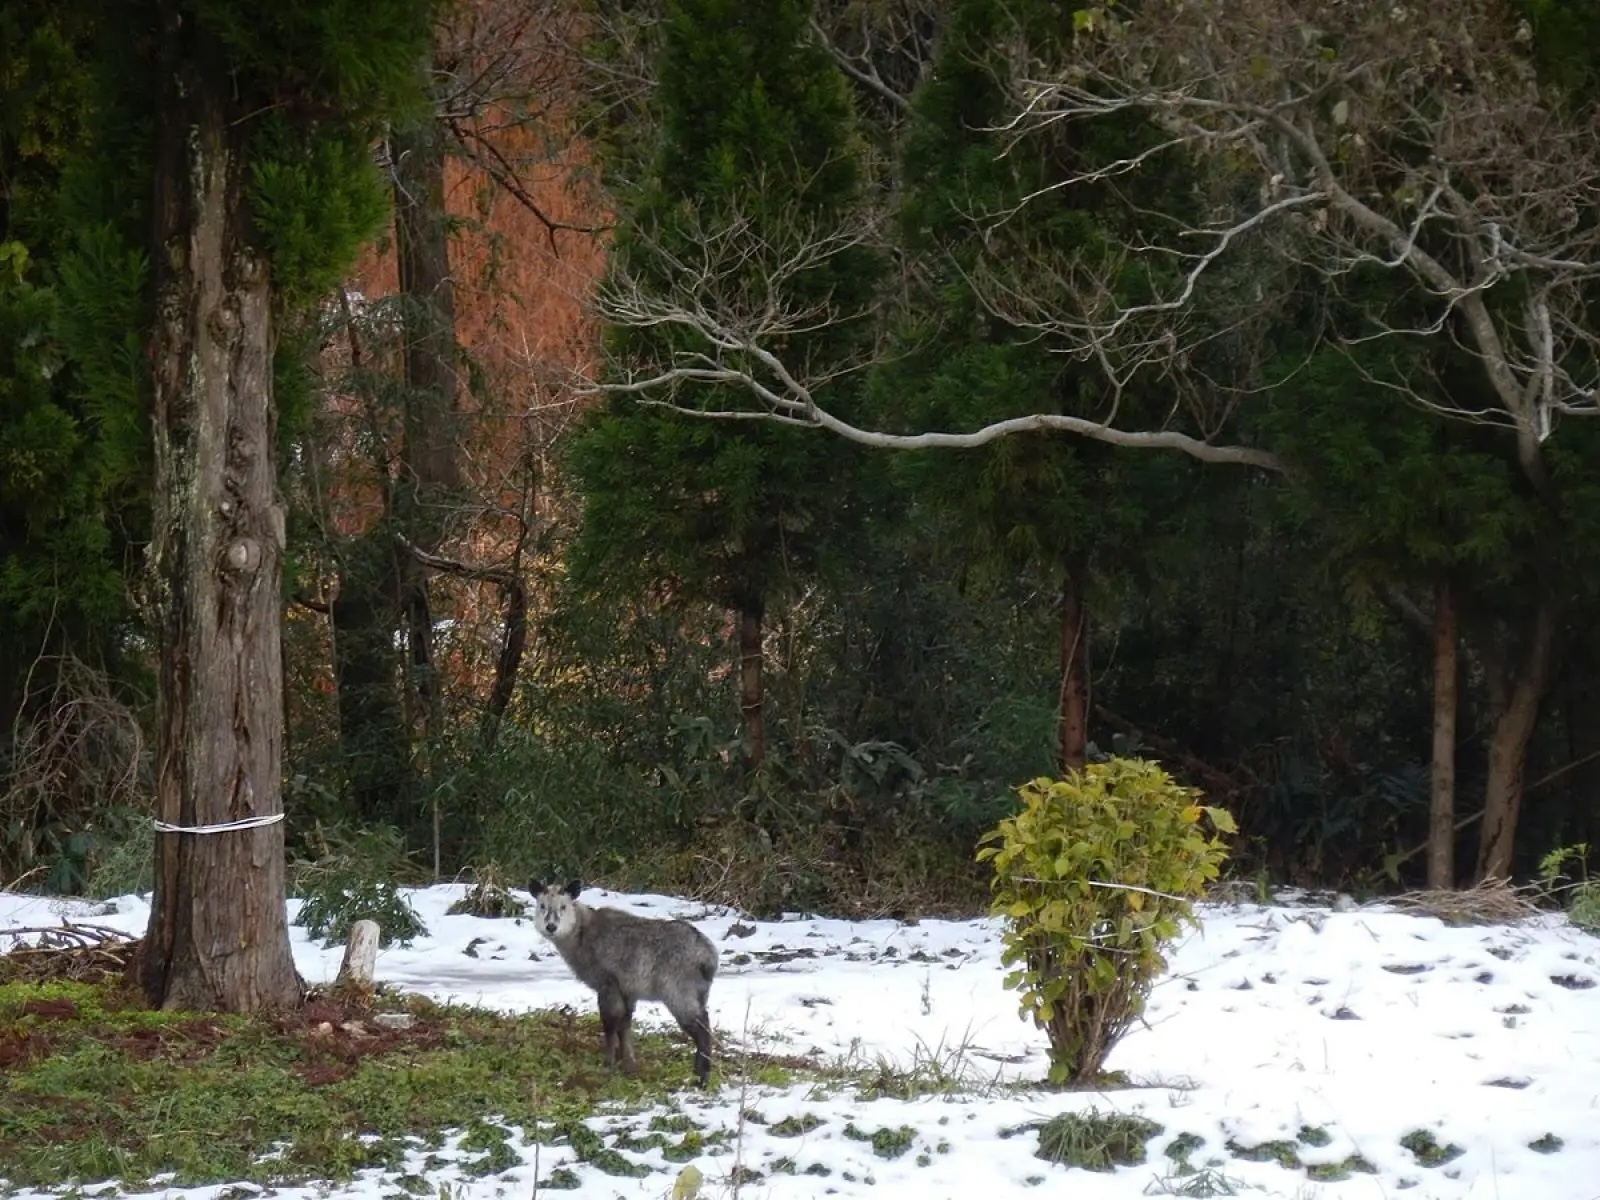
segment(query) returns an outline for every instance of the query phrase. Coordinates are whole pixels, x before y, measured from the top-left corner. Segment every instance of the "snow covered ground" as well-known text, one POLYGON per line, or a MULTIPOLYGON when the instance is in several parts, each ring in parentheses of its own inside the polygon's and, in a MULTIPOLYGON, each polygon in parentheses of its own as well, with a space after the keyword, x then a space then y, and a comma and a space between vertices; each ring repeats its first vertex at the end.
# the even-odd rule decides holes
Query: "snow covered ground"
MULTIPOLYGON (((700 1196, 782 1200, 817 1197, 941 1200, 1040 1195, 1112 1200, 1158 1195, 1495 1200, 1600 1200, 1600 941, 1553 916, 1511 927, 1454 927, 1376 905, 1339 911, 1317 905, 1203 905, 1203 929, 1184 938, 1145 1015, 1107 1064, 1133 1081, 1131 1089, 1063 1094, 1026 1086, 1046 1071, 1044 1036, 1018 1017, 1015 996, 1003 989, 996 924, 989 921, 760 921, 664 897, 588 893, 584 900, 693 919, 723 950, 711 1011, 724 1052, 720 1091, 682 1094, 678 1111, 705 1131, 728 1130, 730 1141, 694 1161, 705 1179, 700 1196), (960 1074, 969 1084, 958 1095, 867 1100, 845 1087, 739 1088, 738 1044, 828 1060, 960 1074), (1072 1170, 1037 1159, 1033 1122, 1088 1110, 1140 1114, 1162 1126, 1145 1165, 1101 1173, 1072 1170), (1427 1166, 1401 1141, 1420 1130, 1459 1155, 1427 1166), (1179 1176, 1166 1149, 1202 1139, 1185 1157, 1198 1174, 1179 1176), (1357 1158, 1364 1169, 1333 1183, 1318 1177, 1357 1158), (1277 1151, 1256 1162, 1238 1152, 1277 1142, 1277 1151)), ((379 955, 379 980, 432 997, 508 1010, 594 1003, 528 922, 445 915, 464 888, 448 884, 409 893, 429 935, 379 955)), ((627 1136, 647 1129, 650 1113, 596 1117, 590 1124, 628 1160, 653 1168, 639 1179, 605 1173, 561 1144, 539 1149, 538 1191, 562 1168, 577 1200, 657 1200, 670 1194, 682 1164, 667 1162, 660 1148, 628 1149, 627 1136)), ((0 929, 80 918, 142 932, 148 900, 125 896, 103 917, 100 906, 0 893, 0 929)), ((458 1200, 529 1196, 535 1188, 534 1146, 517 1133, 523 1165, 484 1179, 409 1163, 458 1200)), ((316 1196, 369 1200, 396 1195, 395 1177, 375 1174, 342 1189, 279 1189, 282 1200, 316 1196)), ((331 979, 341 951, 323 949, 294 927, 296 960, 308 981, 331 979)), ((181 1192, 192 1200, 214 1200, 219 1187, 181 1192)), ((640 1021, 666 1021, 664 1010, 645 1004, 640 1021)))

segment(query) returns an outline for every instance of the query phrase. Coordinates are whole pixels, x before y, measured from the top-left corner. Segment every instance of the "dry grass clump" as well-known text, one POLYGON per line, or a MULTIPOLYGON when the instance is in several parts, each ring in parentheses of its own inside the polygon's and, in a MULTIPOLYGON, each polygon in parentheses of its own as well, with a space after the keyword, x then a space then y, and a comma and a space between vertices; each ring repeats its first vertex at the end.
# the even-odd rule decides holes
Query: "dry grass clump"
POLYGON ((1537 915, 1540 911, 1536 899, 1541 890, 1535 885, 1515 885, 1506 880, 1490 878, 1471 888, 1457 890, 1435 889, 1408 892, 1395 897, 1389 902, 1399 909, 1436 917, 1449 925, 1480 925, 1513 924, 1537 915))

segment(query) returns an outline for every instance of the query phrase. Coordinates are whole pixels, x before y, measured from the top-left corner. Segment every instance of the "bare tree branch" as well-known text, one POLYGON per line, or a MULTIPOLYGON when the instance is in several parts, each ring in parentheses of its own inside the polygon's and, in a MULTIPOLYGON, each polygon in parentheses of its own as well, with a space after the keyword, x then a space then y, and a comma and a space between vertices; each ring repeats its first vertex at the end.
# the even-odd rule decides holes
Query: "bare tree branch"
POLYGON ((891 123, 902 121, 911 114, 910 97, 932 68, 938 35, 947 15, 943 6, 934 0, 876 0, 864 4, 854 0, 819 0, 811 24, 812 34, 828 50, 843 73, 871 97, 886 106, 891 123))
POLYGON ((911 108, 909 97, 894 90, 886 83, 870 60, 857 60, 837 46, 830 38, 819 22, 812 20, 811 25, 813 33, 829 52, 839 67, 848 77, 876 94, 902 113, 909 113, 911 108))
POLYGON ((824 429, 862 445, 892 449, 972 448, 1021 432, 1064 431, 1115 445, 1177 450, 1203 461, 1253 466, 1278 473, 1288 469, 1280 458, 1259 448, 1214 444, 1175 430, 1123 430, 1104 422, 1065 414, 1033 414, 990 423, 972 431, 900 433, 869 429, 836 415, 818 398, 830 382, 873 361, 877 346, 824 370, 787 360, 778 348, 800 333, 873 319, 873 312, 841 310, 830 297, 799 302, 804 277, 833 257, 868 241, 872 228, 802 229, 781 246, 762 238, 751 223, 735 219, 718 227, 702 227, 685 240, 691 251, 670 251, 658 244, 643 243, 639 274, 612 276, 597 294, 598 316, 615 327, 676 330, 682 347, 645 364, 614 362, 605 381, 586 385, 590 391, 638 396, 643 403, 701 419, 731 421, 761 421, 824 429), (656 285, 664 278, 674 282, 665 294, 656 285))
MULTIPOLYGON (((1465 0, 1445 11, 1381 0, 1150 0, 1130 10, 1094 5, 1084 30, 1059 62, 1043 60, 1020 37, 1010 51, 1016 115, 991 130, 1020 153, 1078 136, 1076 127, 1112 118, 1141 117, 1158 132, 1153 150, 1108 163, 1077 164, 1026 198, 1022 206, 1140 170, 1154 154, 1177 147, 1254 188, 1257 200, 1163 236, 1126 242, 1120 254, 1067 262, 1047 248, 988 267, 978 282, 992 313, 1103 369, 1117 390, 1144 371, 1174 372, 1211 333, 1200 317, 1201 291, 1244 244, 1270 238, 1271 253, 1318 274, 1337 293, 1344 280, 1386 271, 1399 275, 1393 300, 1430 310, 1420 323, 1391 324, 1367 303, 1372 329, 1347 341, 1446 334, 1477 362, 1496 409, 1488 413, 1445 394, 1432 378, 1398 389, 1412 402, 1446 414, 1501 423, 1514 430, 1522 470, 1537 486, 1545 479, 1541 449, 1557 414, 1600 415, 1600 335, 1588 319, 1600 279, 1600 223, 1588 216, 1600 191, 1600 115, 1563 115, 1551 109, 1518 46, 1528 36, 1503 0, 1465 0), (1124 301, 1127 268, 1145 262, 1152 295, 1124 301)), ((1016 207, 989 215, 985 228, 996 231, 1019 215, 1016 207)))

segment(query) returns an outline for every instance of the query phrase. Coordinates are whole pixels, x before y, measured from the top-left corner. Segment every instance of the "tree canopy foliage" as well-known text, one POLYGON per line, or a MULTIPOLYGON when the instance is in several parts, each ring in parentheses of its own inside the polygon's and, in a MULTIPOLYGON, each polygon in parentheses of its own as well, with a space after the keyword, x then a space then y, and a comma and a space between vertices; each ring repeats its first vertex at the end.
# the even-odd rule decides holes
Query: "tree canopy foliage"
POLYGON ((171 469, 168 394, 185 369, 162 330, 175 244, 149 235, 177 142, 158 102, 175 60, 226 77, 238 253, 267 264, 287 582, 268 584, 287 623, 284 784, 291 853, 333 860, 345 844, 431 851, 436 872, 495 865, 698 890, 775 908, 834 902, 883 909, 974 898, 971 847, 1029 777, 1111 753, 1146 755, 1238 816, 1234 863, 1300 882, 1377 885, 1524 873, 1547 851, 1599 835, 1600 503, 1600 18, 1578 0, 1479 0, 1438 11, 1389 1, 697 0, 72 3, 18 0, 0 13, 0 725, 0 879, 43 868, 54 886, 84 887, 116 857, 157 788, 151 701, 174 686, 160 554, 185 487, 171 469))

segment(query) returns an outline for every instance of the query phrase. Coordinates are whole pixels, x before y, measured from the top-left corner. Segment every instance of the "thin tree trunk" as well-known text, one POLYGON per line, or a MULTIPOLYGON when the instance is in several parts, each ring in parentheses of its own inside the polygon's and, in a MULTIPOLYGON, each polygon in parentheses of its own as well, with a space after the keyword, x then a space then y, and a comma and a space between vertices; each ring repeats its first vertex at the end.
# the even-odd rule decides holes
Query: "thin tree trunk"
POLYGON ((1060 687, 1058 701, 1058 735, 1060 764, 1062 772, 1082 770, 1086 762, 1089 691, 1088 628, 1088 613, 1082 599, 1077 570, 1069 567, 1063 575, 1060 599, 1060 687))
POLYGON ((413 775, 400 691, 395 634, 400 615, 394 545, 382 526, 366 534, 346 550, 340 576, 339 591, 331 605, 338 695, 340 746, 356 813, 363 824, 405 824, 412 816, 413 775))
POLYGON ((740 710, 745 737, 747 769, 755 769, 764 761, 766 750, 764 719, 763 650, 763 606, 760 601, 750 601, 739 610, 738 642, 740 669, 740 710))
POLYGON ((1435 889, 1455 888, 1455 765, 1457 730, 1458 628, 1455 600, 1449 581, 1441 578, 1435 596, 1433 723, 1428 864, 1428 887, 1435 889))
POLYGON ((444 149, 438 123, 430 116, 395 134, 391 146, 394 168, 395 243, 400 288, 404 301, 404 398, 403 441, 391 508, 383 525, 370 531, 349 553, 333 614, 340 654, 341 745, 357 810, 366 820, 392 822, 406 829, 415 824, 418 767, 408 711, 413 693, 419 703, 427 736, 437 740, 442 722, 427 590, 428 570, 414 554, 396 554, 391 533, 396 525, 410 544, 432 553, 443 541, 450 496, 460 487, 457 371, 453 287, 448 258, 448 224, 444 198, 444 149), (405 629, 410 672, 403 672, 395 635, 405 629))
POLYGON ((509 706, 525 651, 527 636, 527 588, 517 570, 517 560, 508 568, 484 567, 446 558, 418 547, 401 537, 399 545, 427 569, 449 573, 463 578, 495 583, 506 601, 503 636, 494 679, 485 713, 482 734, 485 746, 493 746, 498 733, 498 726, 509 706))
MULTIPOLYGON (((164 822, 189 828, 281 814, 282 687, 280 582, 285 517, 276 486, 272 299, 267 266, 252 247, 244 196, 250 173, 240 154, 245 130, 227 109, 233 90, 223 50, 174 0, 159 4, 161 73, 154 228, 158 317, 150 347, 156 475, 153 552, 159 611, 160 709, 157 748, 156 814, 164 822)), ((157 834, 152 911, 143 953, 142 982, 151 1003, 166 1008, 250 1011, 298 1003, 301 988, 290 951, 284 896, 284 826, 280 823, 230 832, 157 834)))
MULTIPOLYGON (((402 531, 412 544, 432 553, 442 545, 454 499, 461 486, 458 363, 453 284, 449 260, 449 223, 445 199, 445 149, 441 123, 431 114, 393 136, 396 253, 400 289, 404 300, 405 423, 397 511, 402 531)), ((427 571, 415 556, 405 556, 400 565, 402 598, 408 620, 414 692, 422 704, 426 733, 431 740, 440 737, 442 721, 427 592, 427 571)))
MULTIPOLYGON (((392 140, 397 265, 405 315, 406 447, 402 495, 414 484, 411 501, 433 508, 440 498, 427 493, 453 490, 460 486, 459 441, 459 389, 453 282, 449 261, 449 223, 445 205, 445 159, 443 137, 438 121, 431 116, 396 134, 392 140)), ((432 550, 438 538, 428 534, 441 524, 435 510, 421 521, 423 529, 407 529, 408 538, 432 550)), ((402 502, 402 517, 418 520, 422 514, 407 513, 402 502)))
POLYGON ((527 635, 527 592, 522 580, 514 576, 501 588, 506 600, 503 636, 494 679, 486 709, 483 728, 485 744, 492 747, 497 739, 499 730, 512 697, 526 647, 527 635))
POLYGON ((1539 603, 1516 676, 1495 689, 1500 695, 1489 741, 1484 813, 1476 872, 1478 880, 1509 878, 1513 862, 1516 830, 1523 796, 1526 756, 1553 667, 1560 613, 1554 600, 1546 598, 1539 603))

